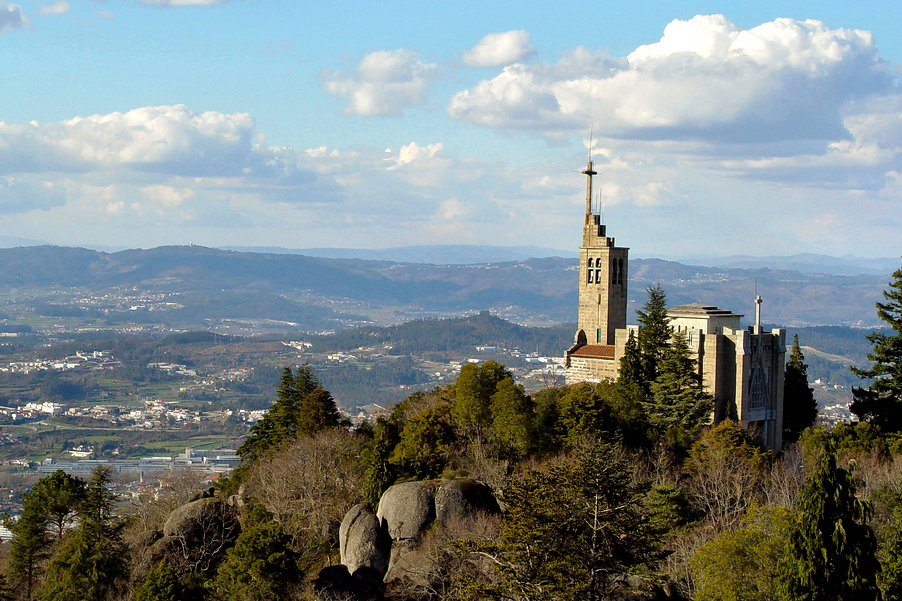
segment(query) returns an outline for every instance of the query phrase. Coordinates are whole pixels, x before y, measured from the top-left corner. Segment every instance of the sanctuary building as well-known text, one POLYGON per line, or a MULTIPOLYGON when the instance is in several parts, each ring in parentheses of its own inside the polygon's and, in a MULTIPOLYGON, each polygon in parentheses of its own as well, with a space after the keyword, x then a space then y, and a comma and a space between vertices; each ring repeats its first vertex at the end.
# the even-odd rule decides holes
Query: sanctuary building
MULTIPOLYGON (((763 331, 760 320, 761 297, 757 295, 755 325, 744 329, 740 326, 741 314, 698 303, 678 306, 668 310, 671 326, 686 337, 705 390, 714 397, 713 423, 733 419, 771 450, 782 449, 784 372, 785 368, 785 330, 763 331)), ((620 361, 630 334, 637 336, 639 325, 627 325, 628 248, 616 246, 614 238, 608 236, 599 212, 592 204, 593 178, 596 174, 591 159, 583 172, 587 177, 586 208, 582 244, 579 251, 578 322, 574 345, 565 352, 566 383, 612 381, 617 379, 620 361)))

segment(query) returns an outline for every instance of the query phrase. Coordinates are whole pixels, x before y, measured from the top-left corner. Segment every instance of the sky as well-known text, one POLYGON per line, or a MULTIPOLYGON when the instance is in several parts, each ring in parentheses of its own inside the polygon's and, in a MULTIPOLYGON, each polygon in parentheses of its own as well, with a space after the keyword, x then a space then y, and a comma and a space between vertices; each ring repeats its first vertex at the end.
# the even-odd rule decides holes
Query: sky
POLYGON ((545 247, 572 251, 580 244, 585 202, 585 164, 590 153, 595 162, 597 203, 615 243, 642 257, 818 254, 893 258, 902 254, 902 2, 745 1, 509 2, 504 0, 439 2, 311 2, 303 0, 55 0, 0 2, 0 235, 70 246, 129 248, 169 245, 382 248, 399 246, 460 244, 545 247))

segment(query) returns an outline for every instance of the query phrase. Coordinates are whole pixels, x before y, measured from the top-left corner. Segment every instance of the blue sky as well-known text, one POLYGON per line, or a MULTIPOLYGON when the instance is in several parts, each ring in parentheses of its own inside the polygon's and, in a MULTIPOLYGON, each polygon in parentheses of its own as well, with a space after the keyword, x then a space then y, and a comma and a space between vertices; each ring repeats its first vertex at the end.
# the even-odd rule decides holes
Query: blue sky
POLYGON ((900 81, 902 7, 897 3, 777 2, 533 2, 346 2, 163 0, 0 2, 0 234, 65 245, 135 247, 193 243, 215 246, 351 247, 366 248, 427 244, 531 245, 572 250, 579 242, 584 186, 582 175, 591 130, 608 232, 639 256, 820 253, 833 255, 898 256, 902 250, 902 93, 900 81))

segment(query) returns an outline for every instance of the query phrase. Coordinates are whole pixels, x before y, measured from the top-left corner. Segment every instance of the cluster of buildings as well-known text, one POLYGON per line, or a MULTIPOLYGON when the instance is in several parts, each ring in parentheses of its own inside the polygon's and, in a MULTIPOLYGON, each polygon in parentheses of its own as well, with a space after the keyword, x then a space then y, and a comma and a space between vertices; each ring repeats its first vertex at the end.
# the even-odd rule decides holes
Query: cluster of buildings
MULTIPOLYGON (((786 347, 784 330, 765 331, 761 325, 761 296, 756 296, 755 324, 744 329, 741 325, 742 314, 695 302, 669 309, 670 325, 687 338, 704 389, 714 397, 713 423, 731 418, 759 439, 766 447, 776 451, 782 449, 783 413, 783 391, 786 347)), ((586 209, 579 265, 579 294, 578 325, 574 343, 565 353, 566 383, 597 382, 617 379, 620 360, 630 336, 638 335, 639 325, 627 325, 628 248, 616 246, 614 238, 608 236, 599 212, 593 208, 592 195, 594 170, 591 159, 583 172, 587 177, 586 209)))
POLYGON ((109 369, 121 366, 121 362, 113 358, 109 351, 91 351, 89 352, 78 352, 74 355, 58 359, 36 359, 32 361, 22 361, 10 362, 5 365, 0 365, 0 372, 27 374, 35 372, 52 370, 65 371, 80 368, 109 369))

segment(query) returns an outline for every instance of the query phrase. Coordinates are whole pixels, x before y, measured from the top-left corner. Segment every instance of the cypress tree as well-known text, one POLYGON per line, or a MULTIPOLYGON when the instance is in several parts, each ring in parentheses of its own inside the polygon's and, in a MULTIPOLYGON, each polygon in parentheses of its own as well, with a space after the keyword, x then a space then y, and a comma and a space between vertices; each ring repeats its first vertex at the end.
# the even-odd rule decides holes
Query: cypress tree
POLYGON ((695 360, 691 356, 685 336, 680 332, 673 336, 672 344, 667 348, 659 367, 659 376, 652 386, 651 397, 645 407, 649 423, 661 433, 681 437, 692 433, 700 426, 708 422, 713 408, 713 397, 703 390, 701 380, 696 370, 695 360))
POLYGON ((318 384, 315 389, 304 397, 298 405, 297 419, 295 430, 298 435, 311 435, 326 429, 337 427, 340 421, 340 415, 331 394, 318 384))
POLYGON ((857 497, 855 480, 850 470, 837 467, 836 452, 832 442, 828 440, 818 453, 812 470, 808 475, 797 506, 798 516, 795 526, 791 532, 789 545, 780 568, 780 587, 787 598, 800 601, 868 601, 877 599, 879 594, 876 579, 879 566, 876 556, 877 546, 875 534, 867 524, 871 507, 857 497))
POLYGON ((813 389, 808 386, 807 366, 799 345, 798 335, 794 335, 793 344, 789 360, 786 366, 784 382, 784 439, 794 443, 805 429, 813 425, 817 415, 817 403, 813 395, 813 389))
POLYGON ((670 320, 666 307, 666 295, 659 283, 646 289, 649 297, 642 310, 637 310, 637 320, 640 325, 638 340, 639 350, 641 354, 644 378, 643 383, 646 393, 650 392, 650 385, 657 379, 659 372, 659 365, 663 359, 674 329, 669 324, 670 320))
POLYGON ((851 411, 861 419, 875 423, 885 431, 902 431, 902 268, 892 274, 893 279, 889 284, 889 290, 884 290, 883 295, 887 302, 876 302, 878 317, 890 326, 892 333, 874 332, 867 336, 872 345, 872 350, 867 357, 874 364, 868 369, 851 368, 853 372, 860 377, 874 379, 868 388, 853 388, 854 400, 850 407, 851 411))

